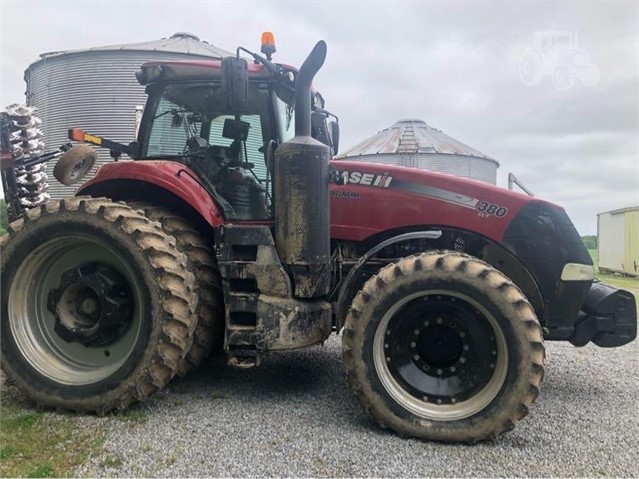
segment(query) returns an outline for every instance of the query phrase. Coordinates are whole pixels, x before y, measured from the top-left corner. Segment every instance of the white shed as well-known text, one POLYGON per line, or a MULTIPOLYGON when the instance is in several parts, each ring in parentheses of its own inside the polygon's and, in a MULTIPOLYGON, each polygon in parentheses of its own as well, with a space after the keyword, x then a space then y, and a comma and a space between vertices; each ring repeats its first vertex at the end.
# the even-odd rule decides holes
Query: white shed
POLYGON ((616 272, 639 277, 639 205, 598 214, 598 268, 604 272, 616 272))

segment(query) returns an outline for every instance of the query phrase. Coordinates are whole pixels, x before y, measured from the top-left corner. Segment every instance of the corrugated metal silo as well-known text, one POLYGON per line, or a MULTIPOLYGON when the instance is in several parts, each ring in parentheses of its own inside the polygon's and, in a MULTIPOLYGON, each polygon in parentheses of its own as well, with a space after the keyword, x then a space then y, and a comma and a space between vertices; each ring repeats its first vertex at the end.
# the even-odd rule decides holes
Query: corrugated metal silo
MULTIPOLYGON (((185 33, 177 33, 168 38, 149 42, 101 47, 70 51, 46 53, 41 55, 39 60, 30 65, 25 72, 27 104, 38 108, 38 116, 43 120, 42 128, 47 149, 51 150, 67 142, 67 130, 71 127, 78 127, 114 141, 127 144, 135 139, 136 107, 144 104, 146 100, 144 89, 136 80, 135 73, 143 62, 154 60, 174 60, 200 58, 219 59, 233 54, 202 41, 196 36, 185 33)), ((51 197, 58 198, 73 195, 77 185, 63 186, 52 177, 53 162, 47 165, 51 197)), ((98 149, 98 161, 96 167, 107 161, 111 161, 108 150, 98 149)))
POLYGON ((428 125, 424 121, 417 119, 404 119, 368 138, 342 154, 337 158, 361 161, 391 164, 414 167, 471 178, 494 184, 496 184, 496 175, 499 164, 496 160, 428 125))

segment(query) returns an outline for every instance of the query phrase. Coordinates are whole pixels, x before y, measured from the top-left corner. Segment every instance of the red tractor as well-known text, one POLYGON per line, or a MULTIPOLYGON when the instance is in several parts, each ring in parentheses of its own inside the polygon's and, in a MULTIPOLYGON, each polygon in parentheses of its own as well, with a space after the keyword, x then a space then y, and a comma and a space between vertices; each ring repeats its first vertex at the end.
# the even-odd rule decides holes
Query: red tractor
MULTIPOLYGON (((338 124, 330 120, 321 95, 310 87, 313 77, 325 61, 326 43, 319 42, 299 69, 271 62, 272 45, 263 46, 263 56, 238 47, 238 55, 221 61, 166 61, 145 63, 136 76, 149 94, 136 143, 121 145, 76 129, 70 130, 70 138, 109 147, 117 161, 102 166, 75 196, 27 210, 2 238, 1 331, 2 369, 38 405, 93 413, 125 408, 164 388, 175 375, 181 376, 196 367, 212 350, 224 349, 232 366, 256 367, 264 355, 322 344, 332 333, 342 333, 344 365, 352 391, 376 422, 403 435, 443 441, 478 442, 514 428, 538 395, 544 372, 544 340, 565 340, 581 347, 591 341, 604 348, 630 343, 636 337, 637 313, 633 294, 594 282, 592 260, 563 208, 538 199, 479 182, 406 167, 330 160, 338 149, 338 124), (240 50, 248 52, 256 61, 250 64, 239 56, 240 50), (118 161, 125 152, 133 161, 118 161)), ((59 160, 56 175, 60 180, 72 183, 92 160, 86 145, 76 145, 59 160)))

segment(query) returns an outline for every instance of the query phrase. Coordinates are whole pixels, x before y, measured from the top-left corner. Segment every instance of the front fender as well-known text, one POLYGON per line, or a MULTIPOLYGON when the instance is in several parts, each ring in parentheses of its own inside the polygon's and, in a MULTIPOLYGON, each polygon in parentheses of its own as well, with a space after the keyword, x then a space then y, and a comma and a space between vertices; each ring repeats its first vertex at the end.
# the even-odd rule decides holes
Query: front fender
MULTIPOLYGON (((214 227, 224 223, 222 211, 206 189, 199 182, 195 173, 183 164, 177 162, 162 160, 145 160, 143 161, 121 161, 104 164, 98 170, 95 176, 79 188, 75 195, 91 195, 98 194, 112 197, 111 193, 118 199, 127 199, 127 191, 120 191, 124 184, 128 188, 150 185, 165 191, 175 196, 194 209, 210 226, 214 227)), ((139 191, 129 191, 132 197, 140 197, 139 191)))

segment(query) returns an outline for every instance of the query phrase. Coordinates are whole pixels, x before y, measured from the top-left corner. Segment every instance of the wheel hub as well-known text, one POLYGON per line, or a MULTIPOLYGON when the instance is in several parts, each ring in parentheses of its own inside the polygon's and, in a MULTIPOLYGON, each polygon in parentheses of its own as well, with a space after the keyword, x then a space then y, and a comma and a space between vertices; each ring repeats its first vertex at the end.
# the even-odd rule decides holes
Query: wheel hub
POLYGON ((110 266, 96 262, 82 264, 63 273, 59 287, 49 290, 47 309, 55 316, 54 330, 65 342, 78 342, 86 346, 103 346, 115 342, 125 334, 130 325, 133 311, 132 294, 129 286, 120 273, 110 266))
POLYGON ((492 327, 482 314, 469 303, 450 295, 425 295, 407 303, 389 321, 385 336, 384 349, 385 361, 391 374, 410 395, 422 401, 438 404, 452 404, 470 399, 490 381, 494 373, 498 352, 496 340, 492 327))
POLYGON ((434 367, 449 367, 456 363, 463 351, 463 345, 462 341, 454 327, 440 325, 436 325, 420 333, 416 345, 416 350, 422 360, 426 363, 434 367))

